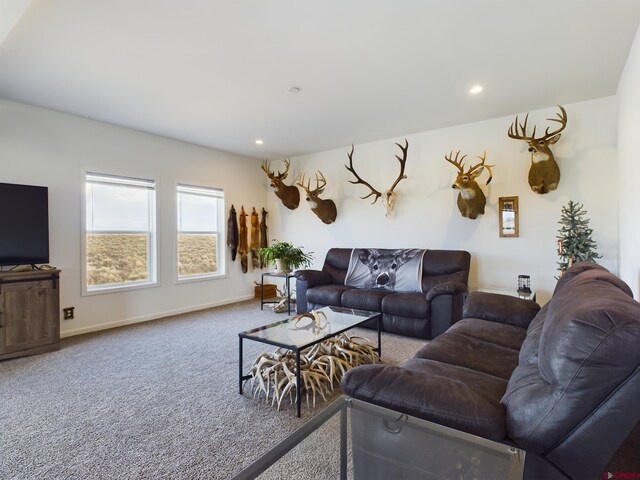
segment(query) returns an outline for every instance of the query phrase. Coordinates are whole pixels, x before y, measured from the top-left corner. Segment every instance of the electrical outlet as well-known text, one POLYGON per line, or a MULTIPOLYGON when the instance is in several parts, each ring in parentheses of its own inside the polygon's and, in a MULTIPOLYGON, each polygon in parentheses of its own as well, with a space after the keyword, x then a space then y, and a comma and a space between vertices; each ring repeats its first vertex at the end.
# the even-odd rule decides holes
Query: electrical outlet
POLYGON ((68 308, 63 308, 63 319, 65 320, 74 319, 74 311, 75 307, 66 307, 68 308))

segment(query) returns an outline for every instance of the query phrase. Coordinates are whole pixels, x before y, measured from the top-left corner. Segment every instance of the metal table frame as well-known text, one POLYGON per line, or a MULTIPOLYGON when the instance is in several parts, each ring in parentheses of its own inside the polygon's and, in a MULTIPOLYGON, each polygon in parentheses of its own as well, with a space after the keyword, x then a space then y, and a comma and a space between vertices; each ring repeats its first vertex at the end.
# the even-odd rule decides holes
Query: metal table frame
MULTIPOLYGON (((382 358, 381 351, 381 337, 382 317, 381 313, 368 318, 363 318, 362 321, 348 327, 316 339, 302 346, 294 346, 266 339, 253 337, 245 332, 238 333, 239 341, 239 394, 243 395, 243 381, 252 378, 251 375, 243 375, 243 339, 246 339, 268 344, 295 352, 296 358, 296 401, 297 417, 301 417, 301 402, 302 398, 301 393, 300 357, 301 351, 306 349, 351 329, 357 327, 370 320, 376 319, 377 325, 377 340, 378 342, 376 350, 380 358, 382 358)), ((288 323, 292 318, 288 318, 279 322, 265 326, 265 328, 274 325, 288 323)))
POLYGON ((286 286, 287 313, 289 316, 291 313, 291 297, 290 280, 296 276, 292 273, 283 273, 265 272, 261 274, 261 309, 262 311, 265 304, 278 303, 273 301, 265 301, 264 296, 264 280, 265 276, 267 277, 284 278, 286 286))
POLYGON ((378 415, 385 423, 385 427, 393 428, 399 432, 404 424, 418 425, 422 428, 445 438, 454 439, 462 445, 474 445, 506 456, 511 460, 507 480, 521 480, 523 476, 526 457, 525 451, 515 447, 490 440, 411 416, 373 404, 345 396, 341 396, 278 444, 232 478, 232 480, 243 480, 254 479, 263 473, 340 411, 340 480, 347 480, 348 443, 347 436, 348 410, 354 408, 364 410, 378 415))

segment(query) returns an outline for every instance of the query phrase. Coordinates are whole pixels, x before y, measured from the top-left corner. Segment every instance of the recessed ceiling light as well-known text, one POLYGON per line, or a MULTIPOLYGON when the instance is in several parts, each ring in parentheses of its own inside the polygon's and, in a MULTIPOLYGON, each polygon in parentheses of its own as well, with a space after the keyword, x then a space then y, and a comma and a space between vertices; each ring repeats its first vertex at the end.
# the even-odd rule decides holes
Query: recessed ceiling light
POLYGON ((290 86, 288 90, 289 92, 294 94, 296 93, 300 93, 302 90, 302 88, 294 85, 295 86, 290 86))
POLYGON ((255 140, 255 144, 260 145, 261 145, 265 142, 262 141, 264 140, 259 139, 255 140))
POLYGON ((475 95, 480 93, 483 91, 483 87, 480 85, 475 85, 471 87, 469 91, 470 94, 475 95))

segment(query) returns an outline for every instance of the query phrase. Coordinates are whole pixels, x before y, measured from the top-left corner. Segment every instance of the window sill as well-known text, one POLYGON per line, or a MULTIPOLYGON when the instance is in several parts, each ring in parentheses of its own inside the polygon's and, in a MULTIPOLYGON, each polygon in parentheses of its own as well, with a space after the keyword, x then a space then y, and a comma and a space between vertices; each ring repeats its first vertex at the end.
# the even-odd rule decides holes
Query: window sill
POLYGON ((177 285, 199 282, 222 279, 228 278, 228 275, 225 273, 214 273, 216 274, 211 274, 193 275, 176 278, 174 283, 177 285))
POLYGON ((160 282, 156 281, 154 282, 150 282, 126 284, 120 284, 107 286, 96 288, 89 290, 85 286, 82 292, 82 296, 89 296, 113 293, 118 293, 126 291, 136 290, 150 288, 154 288, 160 286, 160 282))

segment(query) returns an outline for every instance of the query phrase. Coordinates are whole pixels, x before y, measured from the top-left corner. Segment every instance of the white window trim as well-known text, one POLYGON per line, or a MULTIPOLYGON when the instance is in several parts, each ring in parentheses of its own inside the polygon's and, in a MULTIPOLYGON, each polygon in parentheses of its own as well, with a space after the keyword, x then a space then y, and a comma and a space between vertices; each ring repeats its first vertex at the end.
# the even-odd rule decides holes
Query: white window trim
POLYGON ((161 270, 159 254, 160 250, 160 225, 157 206, 160 188, 159 181, 155 176, 142 173, 108 173, 98 169, 88 168, 81 171, 80 183, 81 187, 81 216, 80 220, 81 228, 81 296, 89 296, 159 287, 161 270), (151 280, 138 281, 94 287, 88 289, 87 281, 86 232, 86 181, 88 175, 94 175, 126 179, 145 179, 153 182, 155 193, 150 212, 152 226, 150 237, 150 250, 149 254, 151 259, 151 280))
POLYGON ((228 278, 228 263, 226 243, 226 229, 225 214, 226 208, 225 193, 224 188, 205 184, 196 185, 192 182, 184 181, 175 181, 173 191, 173 202, 174 206, 173 219, 173 260, 174 284, 178 285, 183 284, 215 280, 224 279, 228 278), (220 229, 218 237, 217 260, 218 265, 222 265, 222 271, 214 273, 197 274, 181 277, 178 272, 178 187, 190 187, 196 190, 200 188, 210 190, 217 190, 221 192, 218 204, 219 206, 218 216, 220 229))

